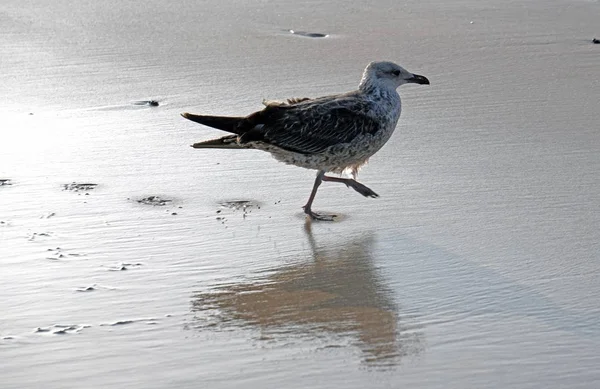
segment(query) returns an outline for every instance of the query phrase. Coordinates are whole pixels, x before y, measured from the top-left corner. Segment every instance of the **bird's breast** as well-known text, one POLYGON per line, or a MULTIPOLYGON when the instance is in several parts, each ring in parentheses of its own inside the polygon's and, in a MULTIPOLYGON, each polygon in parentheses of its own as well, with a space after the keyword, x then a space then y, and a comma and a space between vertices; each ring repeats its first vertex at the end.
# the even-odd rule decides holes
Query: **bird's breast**
POLYGON ((392 122, 397 122, 400 116, 401 110, 401 102, 400 97, 396 91, 388 91, 384 89, 381 89, 370 95, 371 108, 369 112, 370 116, 377 120, 386 120, 392 122))

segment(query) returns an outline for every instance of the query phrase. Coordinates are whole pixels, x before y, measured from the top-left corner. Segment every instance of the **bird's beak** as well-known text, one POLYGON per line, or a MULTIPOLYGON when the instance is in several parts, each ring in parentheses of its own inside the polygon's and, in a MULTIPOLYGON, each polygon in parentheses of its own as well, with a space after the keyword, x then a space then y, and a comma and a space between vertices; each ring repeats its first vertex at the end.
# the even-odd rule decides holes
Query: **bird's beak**
POLYGON ((413 74, 411 78, 407 79, 408 82, 411 83, 423 84, 428 85, 430 84, 429 80, 425 77, 421 75, 413 74))

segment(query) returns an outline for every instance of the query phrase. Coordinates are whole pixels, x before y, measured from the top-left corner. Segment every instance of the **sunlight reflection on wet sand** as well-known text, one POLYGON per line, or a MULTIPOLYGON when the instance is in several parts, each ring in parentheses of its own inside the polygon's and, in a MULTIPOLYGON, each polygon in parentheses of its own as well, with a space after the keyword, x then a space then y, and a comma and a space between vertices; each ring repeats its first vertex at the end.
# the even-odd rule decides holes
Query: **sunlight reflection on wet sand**
POLYGON ((272 273, 268 278, 216 287, 212 291, 196 293, 193 297, 191 310, 195 313, 195 329, 202 331, 213 330, 220 331, 235 328, 255 328, 260 330, 260 339, 286 342, 288 337, 321 337, 332 343, 325 347, 339 347, 344 344, 356 346, 362 351, 364 363, 375 366, 392 366, 398 364, 402 356, 421 353, 423 346, 423 335, 418 326, 403 326, 403 319, 398 317, 398 309, 392 297, 391 289, 384 283, 375 267, 371 256, 374 235, 371 231, 338 243, 332 248, 317 243, 312 231, 311 225, 307 222, 305 230, 313 257, 294 265, 271 269, 272 273))

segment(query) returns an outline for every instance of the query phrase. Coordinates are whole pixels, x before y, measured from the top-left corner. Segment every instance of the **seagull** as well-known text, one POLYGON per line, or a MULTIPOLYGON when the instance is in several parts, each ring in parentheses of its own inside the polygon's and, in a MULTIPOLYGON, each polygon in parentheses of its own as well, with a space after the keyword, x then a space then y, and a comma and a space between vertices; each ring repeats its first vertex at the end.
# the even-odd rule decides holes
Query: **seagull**
POLYGON ((431 84, 426 77, 412 73, 391 61, 370 62, 365 69, 357 90, 345 93, 315 98, 292 98, 285 101, 263 101, 265 108, 244 117, 213 116, 182 113, 183 118, 232 134, 193 144, 193 148, 256 149, 268 152, 279 161, 300 167, 318 171, 312 191, 303 209, 308 218, 318 220, 333 221, 335 216, 313 212, 312 207, 318 188, 323 181, 342 183, 366 197, 377 198, 378 194, 356 180, 359 168, 389 140, 395 129, 401 113, 401 100, 396 88, 404 84, 431 84), (329 177, 328 172, 340 174, 346 172, 353 178, 329 177))

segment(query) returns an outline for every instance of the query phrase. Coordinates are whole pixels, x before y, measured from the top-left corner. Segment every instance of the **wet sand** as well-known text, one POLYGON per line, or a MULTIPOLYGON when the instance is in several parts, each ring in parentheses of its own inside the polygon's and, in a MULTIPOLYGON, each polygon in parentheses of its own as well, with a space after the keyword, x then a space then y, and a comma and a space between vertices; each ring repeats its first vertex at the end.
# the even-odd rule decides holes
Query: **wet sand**
POLYGON ((132 387, 137 388, 334 388, 443 387, 530 388, 549 387, 596 388, 600 384, 599 248, 600 139, 597 103, 600 90, 598 45, 593 44, 600 8, 595 1, 535 1, 500 4, 490 1, 379 3, 379 8, 362 3, 270 3, 171 5, 151 0, 131 6, 109 1, 89 7, 59 0, 49 5, 9 1, 0 8, 4 100, 0 104, 3 122, 0 134, 0 388, 132 387), (220 134, 180 118, 179 112, 242 115, 261 108, 261 100, 323 95, 355 89, 365 64, 373 60, 392 60, 431 79, 431 87, 402 87, 403 115, 392 139, 361 172, 358 178, 382 196, 368 200, 341 185, 324 183, 314 204, 315 210, 342 215, 337 222, 306 224, 301 208, 310 192, 315 173, 281 164, 259 151, 195 150, 188 145, 220 134))

